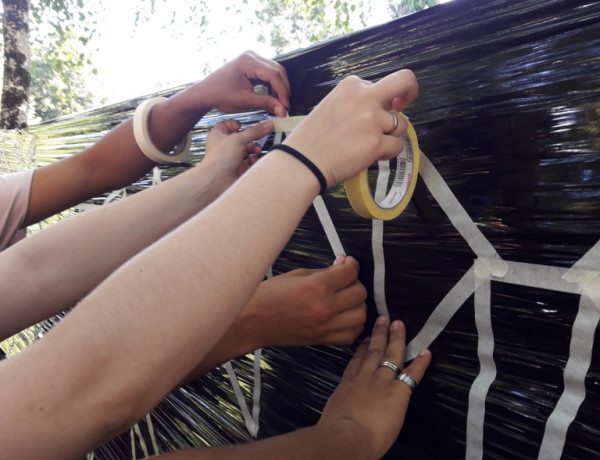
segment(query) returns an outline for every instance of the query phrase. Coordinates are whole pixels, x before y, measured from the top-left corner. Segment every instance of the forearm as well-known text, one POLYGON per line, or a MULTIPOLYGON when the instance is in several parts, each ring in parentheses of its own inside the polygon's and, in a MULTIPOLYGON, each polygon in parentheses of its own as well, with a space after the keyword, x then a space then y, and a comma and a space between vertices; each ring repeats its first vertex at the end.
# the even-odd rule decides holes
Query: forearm
MULTIPOLYGON (((60 161, 43 167, 35 171, 28 211, 24 225, 30 225, 40 221, 56 213, 106 192, 127 186, 151 169, 156 164, 147 158, 138 147, 133 134, 133 124, 130 118, 117 126, 95 144, 82 152, 60 161)), ((155 106, 149 119, 149 133, 153 143, 161 150, 168 151, 187 134, 211 107, 198 103, 204 99, 208 101, 202 81, 191 89, 182 92, 155 106), (190 96, 189 91, 194 91, 194 96, 190 96)))
MULTIPOLYGON (((34 436, 53 453, 62 450, 62 458, 76 458, 92 445, 116 435, 152 408, 202 360, 221 338, 252 294, 269 266, 284 246, 319 189, 318 183, 310 171, 290 156, 279 153, 270 155, 259 163, 215 203, 125 264, 96 289, 39 343, 9 360, 0 376, 0 387, 7 389, 0 402, 17 426, 29 426, 28 436, 34 436), (25 400, 14 411, 9 396, 15 393, 15 384, 25 400), (68 442, 56 436, 57 432, 70 433, 68 442), (69 356, 68 360, 55 360, 55 356, 69 356), (244 232, 239 231, 239 223, 244 222, 244 232), (235 290, 227 281, 235 280, 235 290)), ((6 433, 12 443, 23 444, 6 433)))
POLYGON ((357 435, 357 431, 351 429, 347 426, 331 427, 322 427, 318 426, 301 429, 290 433, 243 445, 227 446, 182 450, 156 457, 161 460, 222 460, 242 458, 250 460, 278 459, 295 460, 374 460, 369 454, 369 446, 357 435))
POLYGON ((195 214, 214 199, 222 190, 217 178, 202 164, 194 169, 129 198, 76 216, 56 224, 34 235, 0 254, 0 338, 5 338, 32 324, 49 317, 77 303, 121 264, 195 214))

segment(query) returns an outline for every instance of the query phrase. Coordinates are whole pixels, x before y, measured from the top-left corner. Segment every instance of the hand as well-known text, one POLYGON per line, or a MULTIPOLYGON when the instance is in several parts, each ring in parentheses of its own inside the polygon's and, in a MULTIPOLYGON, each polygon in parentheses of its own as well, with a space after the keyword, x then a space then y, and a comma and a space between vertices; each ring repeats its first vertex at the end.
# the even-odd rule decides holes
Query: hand
POLYGON ((207 89, 206 94, 208 105, 226 113, 235 113, 249 109, 263 109, 281 117, 285 116, 289 105, 290 85, 284 67, 274 61, 262 57, 251 51, 246 51, 237 58, 213 73, 203 80, 202 84, 207 89), (261 95, 254 92, 254 87, 260 83, 266 85, 272 95, 261 95))
MULTIPOLYGON (((321 426, 335 429, 339 432, 346 430, 354 436, 361 436, 363 440, 362 445, 372 446, 372 455, 368 458, 379 459, 388 451, 402 428, 411 395, 411 388, 406 384, 396 379, 395 371, 379 365, 384 359, 402 367, 404 362, 405 344, 405 330, 403 322, 395 321, 389 327, 389 320, 385 317, 380 317, 376 323, 371 339, 366 339, 359 347, 347 367, 341 382, 327 403, 317 427, 321 426)), ((431 360, 431 353, 424 349, 404 371, 417 383, 420 382, 431 360)))
POLYGON ((244 173, 257 159, 257 155, 261 153, 261 147, 255 141, 271 132, 273 128, 273 123, 269 121, 262 122, 240 131, 240 123, 233 119, 229 119, 218 123, 208 134, 206 141, 205 155, 202 164, 217 169, 216 175, 224 180, 224 186, 228 187, 244 173))
POLYGON ((359 263, 352 257, 340 256, 331 267, 316 270, 298 269, 262 282, 232 328, 236 336, 247 334, 255 337, 254 342, 261 346, 294 346, 336 344, 352 344, 361 333, 366 319, 366 290, 357 278, 359 269, 359 263))
POLYGON ((386 134, 394 125, 394 120, 389 110, 402 111, 417 98, 418 85, 414 74, 409 70, 401 70, 387 76, 375 84, 355 77, 347 77, 319 103, 303 122, 298 125, 285 142, 307 156, 323 173, 330 187, 356 175, 376 161, 393 157, 403 150, 403 144, 399 136, 407 130, 407 123, 401 116, 397 127, 393 132, 386 134))

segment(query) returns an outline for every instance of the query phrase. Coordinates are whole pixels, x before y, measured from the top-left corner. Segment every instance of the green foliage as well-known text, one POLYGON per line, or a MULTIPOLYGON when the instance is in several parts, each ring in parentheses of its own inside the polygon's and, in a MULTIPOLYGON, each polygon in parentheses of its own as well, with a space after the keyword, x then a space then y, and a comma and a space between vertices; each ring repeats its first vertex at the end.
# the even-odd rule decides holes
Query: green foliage
POLYGON ((420 11, 422 10, 439 4, 441 2, 438 0, 388 0, 388 7, 390 11, 393 18, 397 18, 420 11))
POLYGON ((37 119, 46 120, 91 107, 94 100, 93 95, 86 88, 84 75, 92 66, 90 59, 77 45, 80 37, 70 36, 67 32, 60 42, 54 42, 59 46, 38 46, 32 49, 31 69, 32 81, 30 92, 30 119, 37 119))
POLYGON ((266 36, 262 31, 259 35, 259 41, 270 43, 277 54, 292 47, 298 48, 351 32, 357 28, 366 26, 365 16, 369 11, 362 0, 262 0, 260 9, 256 10, 256 16, 260 30, 267 30, 270 35, 266 36))
POLYGON ((31 69, 32 81, 30 91, 30 118, 45 120, 91 107, 94 97, 86 88, 85 79, 87 74, 95 72, 87 45, 95 33, 97 24, 94 18, 101 3, 89 2, 85 3, 81 0, 40 0, 32 3, 30 12, 31 20, 30 28, 31 58, 31 69))

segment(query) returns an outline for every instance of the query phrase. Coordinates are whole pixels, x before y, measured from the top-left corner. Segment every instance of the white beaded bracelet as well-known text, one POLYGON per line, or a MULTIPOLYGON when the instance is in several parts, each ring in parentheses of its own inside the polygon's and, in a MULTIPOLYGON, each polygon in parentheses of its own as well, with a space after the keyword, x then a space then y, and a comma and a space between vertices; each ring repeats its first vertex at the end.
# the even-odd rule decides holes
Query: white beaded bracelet
POLYGON ((148 122, 152 107, 168 98, 162 97, 156 97, 142 102, 137 108, 133 116, 133 125, 134 137, 139 148, 150 160, 161 164, 178 162, 184 160, 188 154, 191 144, 191 131, 175 146, 170 153, 165 153, 158 149, 153 143, 150 137, 148 127, 148 122))

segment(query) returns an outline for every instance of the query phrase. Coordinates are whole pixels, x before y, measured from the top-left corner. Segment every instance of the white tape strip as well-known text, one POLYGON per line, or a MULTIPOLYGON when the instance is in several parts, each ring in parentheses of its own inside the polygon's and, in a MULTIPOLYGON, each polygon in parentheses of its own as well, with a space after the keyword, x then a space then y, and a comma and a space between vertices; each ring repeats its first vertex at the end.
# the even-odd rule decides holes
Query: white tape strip
POLYGON ((334 254, 334 258, 341 254, 346 254, 338 234, 322 197, 323 196, 318 195, 313 202, 313 206, 322 225, 327 238, 334 254))
POLYGON ((565 276, 565 280, 575 282, 579 282, 585 275, 588 270, 596 271, 600 270, 600 241, 598 241, 579 261, 574 264, 565 276))
POLYGON ((160 450, 157 443, 154 429, 153 424, 150 413, 149 413, 145 416, 151 440, 154 452, 154 456, 160 454, 160 450))
POLYGON ((242 413, 248 431, 252 437, 256 438, 259 429, 258 422, 254 420, 248 408, 236 374, 231 361, 228 361, 223 365, 227 372, 235 395, 242 413))
POLYGON ((419 171, 425 183, 432 195, 449 218, 451 222, 474 252, 486 265, 490 273, 497 277, 503 277, 508 269, 506 263, 502 260, 493 247, 477 227, 456 198, 439 173, 424 154, 420 152, 421 157, 419 171))
POLYGON ((479 460, 483 458, 483 445, 485 410, 485 401, 490 387, 496 376, 496 366, 493 358, 494 340, 491 318, 491 283, 490 274, 484 262, 476 259, 474 267, 475 271, 475 285, 476 285, 474 302, 475 306, 475 319, 478 335, 478 348, 477 352, 480 365, 480 370, 471 387, 469 394, 469 400, 467 418, 467 433, 466 460, 479 460))
MULTIPOLYGON (((384 221, 375 219, 372 222, 372 250, 374 263, 373 282, 373 292, 376 308, 379 315, 389 316, 385 294, 385 260, 383 243, 384 227, 384 221)), ((380 202, 385 198, 386 190, 390 174, 389 161, 378 161, 379 172, 375 192, 375 201, 380 202)))
POLYGON ((472 266, 453 287, 436 307, 425 324, 417 334, 406 347, 405 358, 406 362, 410 361, 415 358, 421 349, 428 348, 444 329, 454 315, 474 292, 474 285, 477 289, 477 281, 474 275, 474 267, 472 266))
POLYGON ((596 329, 600 321, 600 276, 596 274, 588 277, 583 281, 579 310, 573 325, 570 347, 570 355, 564 371, 564 390, 546 424, 544 435, 538 457, 539 460, 561 460, 568 430, 586 396, 585 379, 591 363, 596 329))

